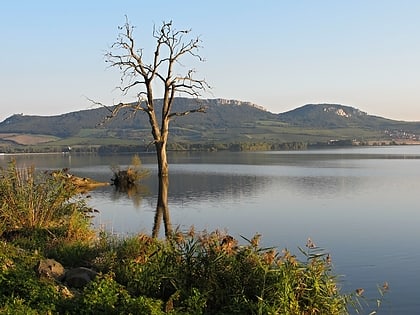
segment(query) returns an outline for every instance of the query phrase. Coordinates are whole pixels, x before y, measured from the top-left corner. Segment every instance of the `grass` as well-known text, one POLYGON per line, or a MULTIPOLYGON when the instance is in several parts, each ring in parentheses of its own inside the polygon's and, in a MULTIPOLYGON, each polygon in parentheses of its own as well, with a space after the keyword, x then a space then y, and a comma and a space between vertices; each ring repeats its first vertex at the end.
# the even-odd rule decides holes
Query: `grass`
POLYGON ((2 170, 0 185, 0 204, 1 208, 0 219, 0 230, 14 230, 44 228, 53 228, 61 225, 63 221, 70 221, 72 216, 79 210, 81 205, 74 201, 70 201, 74 194, 74 187, 70 187, 66 181, 55 178, 46 174, 36 174, 34 167, 24 168, 20 169, 16 167, 16 163, 12 161, 7 169, 2 170))
POLYGON ((33 168, 19 169, 13 161, 9 167, 0 171, 1 219, 0 254, 0 313, 5 314, 291 314, 347 314, 350 307, 362 309, 356 294, 341 294, 337 278, 332 269, 329 255, 309 242, 301 251, 306 259, 300 260, 288 250, 279 251, 275 248, 264 248, 260 246, 260 234, 249 239, 245 237, 240 242, 224 232, 197 232, 192 228, 188 231, 176 230, 168 239, 157 239, 144 234, 121 238, 91 228, 89 222, 89 210, 83 200, 77 197, 74 189, 56 177, 45 174, 37 174, 33 168), (83 288, 71 288, 59 280, 40 278, 34 268, 39 260, 44 258, 52 258, 62 263, 65 268, 88 267, 98 272, 98 276, 83 288))

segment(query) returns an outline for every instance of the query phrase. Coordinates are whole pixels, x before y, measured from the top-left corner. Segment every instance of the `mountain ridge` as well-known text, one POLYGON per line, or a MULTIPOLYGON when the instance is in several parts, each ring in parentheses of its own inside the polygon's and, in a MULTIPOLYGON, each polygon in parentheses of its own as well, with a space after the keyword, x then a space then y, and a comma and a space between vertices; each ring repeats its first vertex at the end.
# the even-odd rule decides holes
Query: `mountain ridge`
MULTIPOLYGON (((419 140, 420 130, 420 122, 408 122, 394 120, 368 114, 360 109, 351 106, 338 104, 307 104, 285 112, 276 114, 269 111, 259 105, 243 101, 217 98, 213 99, 203 99, 175 98, 173 107, 174 111, 182 112, 200 106, 206 107, 206 113, 198 113, 181 117, 176 117, 171 123, 171 139, 175 142, 248 142, 252 141, 279 142, 302 141, 306 142, 327 141, 334 136, 341 140, 352 140, 357 139, 364 140, 374 139, 381 140, 404 139, 419 140)), ((54 142, 58 144, 63 143, 63 139, 72 139, 71 143, 95 143, 94 138, 99 143, 113 142, 144 139, 150 139, 150 130, 147 115, 139 111, 131 120, 131 113, 127 109, 114 119, 99 128, 100 124, 109 113, 107 108, 99 107, 50 116, 46 116, 15 114, 0 122, 0 138, 5 139, 4 135, 17 134, 47 135, 61 139, 54 142)), ((156 106, 158 112, 162 100, 156 99, 156 106)))

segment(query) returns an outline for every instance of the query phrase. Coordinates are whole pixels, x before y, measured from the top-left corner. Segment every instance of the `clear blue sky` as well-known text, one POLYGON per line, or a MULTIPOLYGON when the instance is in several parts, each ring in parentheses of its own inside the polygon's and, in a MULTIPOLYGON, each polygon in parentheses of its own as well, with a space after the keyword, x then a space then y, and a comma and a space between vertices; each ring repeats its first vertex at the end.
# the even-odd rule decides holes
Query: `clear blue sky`
POLYGON ((138 45, 146 50, 152 49, 152 28, 171 19, 177 29, 191 28, 193 34, 200 35, 203 42, 202 54, 207 61, 196 66, 198 76, 206 79, 213 88, 211 98, 226 98, 253 102, 277 113, 287 111, 308 103, 337 103, 353 106, 372 114, 394 119, 420 121, 420 1, 398 0, 306 1, 256 0, 168 1, 135 0, 115 1, 25 1, 15 0, 0 2, 0 37, 2 42, 0 52, 0 121, 15 113, 50 115, 91 108, 85 97, 112 104, 120 101, 120 94, 113 88, 118 85, 120 76, 117 71, 108 69, 104 61, 104 54, 117 37, 119 25, 123 25, 126 15, 136 28, 135 35, 138 45))

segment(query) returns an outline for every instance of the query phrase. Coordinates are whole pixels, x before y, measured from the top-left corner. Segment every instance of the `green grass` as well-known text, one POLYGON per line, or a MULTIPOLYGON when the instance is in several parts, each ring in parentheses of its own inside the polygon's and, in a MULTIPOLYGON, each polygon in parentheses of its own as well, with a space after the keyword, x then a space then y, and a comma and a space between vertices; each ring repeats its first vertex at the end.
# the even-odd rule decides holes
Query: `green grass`
POLYGON ((101 137, 105 135, 106 135, 107 132, 106 129, 101 129, 97 128, 93 129, 89 129, 85 128, 87 129, 81 129, 77 135, 77 137, 83 138, 90 137, 101 137))

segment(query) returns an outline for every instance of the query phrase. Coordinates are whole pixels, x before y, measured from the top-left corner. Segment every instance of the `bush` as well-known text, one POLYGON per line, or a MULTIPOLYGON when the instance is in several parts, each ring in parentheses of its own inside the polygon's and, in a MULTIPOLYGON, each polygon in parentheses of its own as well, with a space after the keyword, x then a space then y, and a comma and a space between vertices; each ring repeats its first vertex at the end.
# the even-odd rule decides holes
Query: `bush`
POLYGON ((140 158, 137 154, 132 157, 131 164, 127 169, 123 170, 118 166, 112 166, 111 169, 113 173, 113 177, 111 180, 115 186, 119 191, 126 191, 135 190, 136 186, 140 180, 145 178, 150 175, 150 171, 142 167, 142 163, 140 158))
POLYGON ((161 305, 161 301, 145 297, 144 296, 134 297, 129 294, 125 287, 115 281, 113 274, 111 273, 99 276, 84 289, 77 307, 73 313, 80 314, 132 314, 157 315, 164 314, 161 305))

